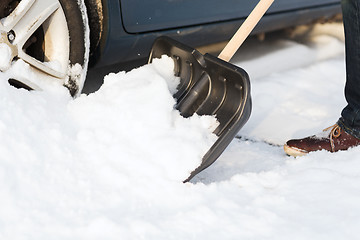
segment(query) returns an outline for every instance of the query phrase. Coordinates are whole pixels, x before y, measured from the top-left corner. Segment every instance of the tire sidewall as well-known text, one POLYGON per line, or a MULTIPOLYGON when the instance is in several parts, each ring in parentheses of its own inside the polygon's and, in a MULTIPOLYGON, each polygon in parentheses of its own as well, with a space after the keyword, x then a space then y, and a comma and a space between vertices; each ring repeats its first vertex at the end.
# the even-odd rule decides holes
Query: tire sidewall
POLYGON ((83 0, 59 0, 64 13, 66 19, 69 32, 69 64, 68 79, 65 83, 65 86, 69 89, 71 96, 78 96, 80 93, 85 81, 88 64, 90 43, 89 45, 89 33, 88 20, 86 12, 86 8, 83 0), (74 74, 71 70, 73 66, 77 65, 78 63, 82 69, 81 73, 74 74))

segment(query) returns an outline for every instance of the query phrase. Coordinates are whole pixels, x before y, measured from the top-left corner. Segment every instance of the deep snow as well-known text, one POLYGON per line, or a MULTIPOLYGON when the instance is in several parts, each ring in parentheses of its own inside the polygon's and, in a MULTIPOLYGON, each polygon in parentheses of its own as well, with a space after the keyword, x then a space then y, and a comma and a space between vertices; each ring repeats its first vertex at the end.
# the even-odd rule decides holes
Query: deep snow
POLYGON ((345 80, 344 59, 344 43, 342 24, 317 25, 312 29, 298 28, 293 37, 279 36, 259 42, 254 39, 244 45, 233 61, 249 73, 252 85, 253 112, 249 121, 219 159, 210 167, 195 177, 191 183, 185 184, 181 182, 199 162, 202 156, 216 139, 210 132, 216 124, 213 117, 194 117, 185 120, 172 108, 174 100, 171 96, 175 79, 171 71, 171 62, 164 59, 155 64, 145 66, 127 73, 108 74, 100 90, 87 96, 83 95, 73 101, 66 91, 55 84, 45 91, 29 92, 12 88, 4 81, 0 81, 0 239, 246 239, 358 239, 357 230, 360 219, 360 177, 359 148, 337 153, 317 152, 296 159, 285 155, 281 146, 287 139, 316 133, 336 122, 345 103, 343 89, 345 80))

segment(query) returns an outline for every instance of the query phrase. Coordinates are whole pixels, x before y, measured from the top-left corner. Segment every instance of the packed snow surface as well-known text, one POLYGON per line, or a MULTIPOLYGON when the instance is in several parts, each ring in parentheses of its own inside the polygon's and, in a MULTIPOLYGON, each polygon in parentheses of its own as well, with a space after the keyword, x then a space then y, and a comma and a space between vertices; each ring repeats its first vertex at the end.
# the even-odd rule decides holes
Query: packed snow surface
POLYGON ((358 224, 360 220, 360 147, 333 154, 323 151, 312 153, 304 157, 294 158, 285 155, 281 147, 289 138, 302 137, 316 133, 336 122, 345 103, 343 92, 345 80, 344 41, 342 25, 333 23, 304 29, 298 28, 291 38, 287 36, 271 37, 263 42, 252 39, 241 48, 233 63, 243 67, 250 75, 252 86, 253 112, 249 121, 218 160, 189 183, 181 183, 200 162, 203 155, 217 138, 211 133, 217 123, 213 116, 195 116, 185 119, 173 108, 175 101, 172 97, 177 81, 172 72, 172 60, 164 58, 129 72, 111 73, 105 77, 103 85, 97 92, 72 99, 66 90, 56 84, 45 91, 31 91, 19 90, 9 86, 5 75, 0 73, 0 162, 0 239, 12 240, 23 239, 157 239, 335 239, 358 239, 358 224))

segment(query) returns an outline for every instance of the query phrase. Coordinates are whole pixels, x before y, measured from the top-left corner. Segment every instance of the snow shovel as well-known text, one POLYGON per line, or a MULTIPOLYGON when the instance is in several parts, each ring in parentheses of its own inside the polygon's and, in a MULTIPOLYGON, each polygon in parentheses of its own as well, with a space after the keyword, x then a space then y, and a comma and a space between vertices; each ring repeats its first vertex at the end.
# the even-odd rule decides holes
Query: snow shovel
POLYGON ((191 180, 197 174, 215 162, 250 117, 251 109, 250 84, 248 75, 243 69, 228 62, 232 57, 271 5, 274 0, 260 0, 257 5, 222 51, 218 57, 207 54, 203 55, 196 50, 172 39, 168 37, 163 36, 156 39, 152 47, 149 58, 149 64, 155 58, 160 58, 163 54, 171 57, 174 61, 174 72, 176 76, 180 77, 180 83, 174 96, 177 100, 176 107, 184 117, 189 117, 195 113, 199 115, 215 115, 220 125, 212 132, 218 136, 217 140, 203 157, 200 166, 196 168, 184 182, 191 180))

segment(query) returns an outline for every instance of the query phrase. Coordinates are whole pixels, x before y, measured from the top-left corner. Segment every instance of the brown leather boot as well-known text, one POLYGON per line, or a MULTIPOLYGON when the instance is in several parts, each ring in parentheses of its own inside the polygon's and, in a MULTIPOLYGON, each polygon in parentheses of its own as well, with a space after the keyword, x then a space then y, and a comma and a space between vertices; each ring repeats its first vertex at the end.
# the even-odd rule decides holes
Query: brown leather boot
POLYGON ((360 139, 354 137, 343 130, 339 125, 335 124, 335 125, 323 130, 324 131, 320 134, 300 139, 289 140, 284 146, 284 150, 288 155, 296 157, 305 155, 310 152, 322 150, 326 150, 331 152, 335 152, 341 150, 346 150, 352 147, 360 145, 360 139))

